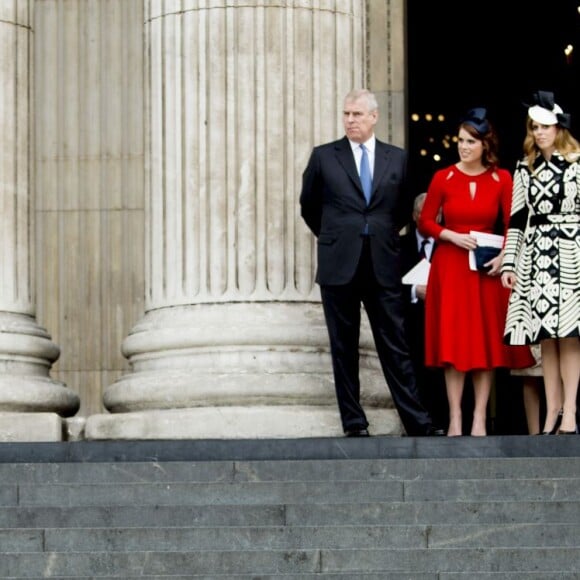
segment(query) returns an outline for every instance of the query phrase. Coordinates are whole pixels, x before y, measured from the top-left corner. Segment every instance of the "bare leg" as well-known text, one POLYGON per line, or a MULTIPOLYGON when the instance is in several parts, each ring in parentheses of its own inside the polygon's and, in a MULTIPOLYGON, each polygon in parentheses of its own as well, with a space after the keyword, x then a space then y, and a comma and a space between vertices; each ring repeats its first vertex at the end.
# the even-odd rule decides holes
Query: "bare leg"
POLYGON ((563 414, 561 428, 562 431, 575 431, 576 427, 576 404, 580 374, 580 341, 575 337, 571 338, 564 338, 558 340, 560 370, 562 378, 564 394, 563 414))
POLYGON ((556 339, 546 339, 541 342, 541 355, 546 397, 546 415, 543 432, 546 433, 552 431, 556 423, 559 413, 562 408, 562 385, 560 369, 558 345, 556 339))
POLYGON ((447 395, 449 407, 449 426, 447 436, 458 436, 462 435, 462 410, 461 405, 463 393, 465 377, 465 373, 459 371, 453 367, 445 367, 445 378, 447 395))
POLYGON ((486 436, 486 425, 487 407, 490 395, 494 374, 494 370, 486 370, 484 371, 473 371, 473 377, 474 395, 475 401, 471 434, 473 436, 486 436))
POLYGON ((526 417, 528 432, 531 435, 535 435, 540 433, 540 400, 541 382, 539 377, 531 376, 525 376, 523 379, 523 400, 526 417))

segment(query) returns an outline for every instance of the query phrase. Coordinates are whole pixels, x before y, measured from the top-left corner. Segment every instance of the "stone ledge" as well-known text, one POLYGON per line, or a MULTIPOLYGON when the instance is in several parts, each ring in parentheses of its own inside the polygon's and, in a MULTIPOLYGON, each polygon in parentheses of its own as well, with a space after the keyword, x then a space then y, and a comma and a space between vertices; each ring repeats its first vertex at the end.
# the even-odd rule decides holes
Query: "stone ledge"
POLYGON ((379 436, 366 439, 350 439, 342 437, 285 439, 190 440, 104 441, 86 441, 55 443, 0 443, 0 463, 142 462, 201 461, 302 460, 353 459, 485 458, 530 457, 580 457, 580 436, 557 436, 545 437, 523 436, 501 436, 448 438, 444 437, 424 438, 393 436, 379 436))
POLYGON ((64 428, 63 420, 57 413, 24 413, 0 412, 0 442, 60 442, 65 439, 63 430, 64 428))
MULTIPOLYGON (((223 440, 246 439, 285 439, 342 437, 343 433, 336 405, 301 405, 280 403, 276 405, 226 406, 204 406, 182 409, 155 410, 93 415, 87 419, 84 431, 84 440, 197 440, 218 439, 223 440)), ((400 421, 394 409, 368 408, 366 412, 371 431, 375 435, 401 435, 400 421)))

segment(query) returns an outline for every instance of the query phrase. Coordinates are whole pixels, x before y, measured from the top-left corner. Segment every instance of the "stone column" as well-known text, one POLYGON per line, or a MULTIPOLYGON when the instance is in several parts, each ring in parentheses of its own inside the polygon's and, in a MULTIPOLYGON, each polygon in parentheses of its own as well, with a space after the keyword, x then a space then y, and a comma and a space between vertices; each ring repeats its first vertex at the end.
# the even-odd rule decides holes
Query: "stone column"
MULTIPOLYGON (((147 275, 146 314, 125 340, 123 348, 133 371, 106 389, 103 401, 112 414, 89 417, 84 434, 89 438, 236 438, 325 436, 342 434, 334 392, 326 329, 315 281, 315 242, 299 216, 298 200, 302 173, 313 145, 343 136, 341 116, 344 95, 353 87, 363 86, 365 59, 365 4, 357 0, 251 0, 240 3, 227 0, 146 0, 145 5, 148 134, 146 251, 147 275)), ((361 360, 365 402, 375 433, 399 430, 368 331, 363 335, 361 360)))
POLYGON ((3 0, 0 4, 0 199, 1 203, 0 222, 1 249, 0 254, 0 440, 57 441, 62 439, 61 416, 73 416, 79 408, 79 397, 61 383, 50 378, 49 371, 59 355, 59 349, 52 341, 46 330, 38 325, 35 319, 33 240, 33 183, 32 92, 33 0, 3 0))

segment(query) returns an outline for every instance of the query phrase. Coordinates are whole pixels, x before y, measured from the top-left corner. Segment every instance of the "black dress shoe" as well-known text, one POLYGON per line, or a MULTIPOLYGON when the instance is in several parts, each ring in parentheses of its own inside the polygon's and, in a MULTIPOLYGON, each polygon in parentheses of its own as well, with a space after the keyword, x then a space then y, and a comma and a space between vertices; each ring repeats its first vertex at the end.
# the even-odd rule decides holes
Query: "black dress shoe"
POLYGON ((348 437, 369 437, 370 435, 368 430, 366 429, 353 429, 351 430, 346 430, 345 432, 345 436, 348 437))
POLYGON ((446 436, 446 432, 443 428, 432 427, 427 430, 426 435, 427 436, 446 436))

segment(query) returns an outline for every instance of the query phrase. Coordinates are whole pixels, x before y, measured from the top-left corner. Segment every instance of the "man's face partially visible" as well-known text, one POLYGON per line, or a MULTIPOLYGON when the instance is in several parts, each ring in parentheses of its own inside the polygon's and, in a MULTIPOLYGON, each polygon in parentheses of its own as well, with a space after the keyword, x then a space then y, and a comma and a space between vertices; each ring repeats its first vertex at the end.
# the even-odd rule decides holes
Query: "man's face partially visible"
POLYGON ((344 106, 343 117, 343 121, 346 135, 352 141, 358 143, 364 143, 373 135, 375 126, 378 119, 378 111, 369 111, 366 99, 362 98, 354 101, 346 101, 344 106))

